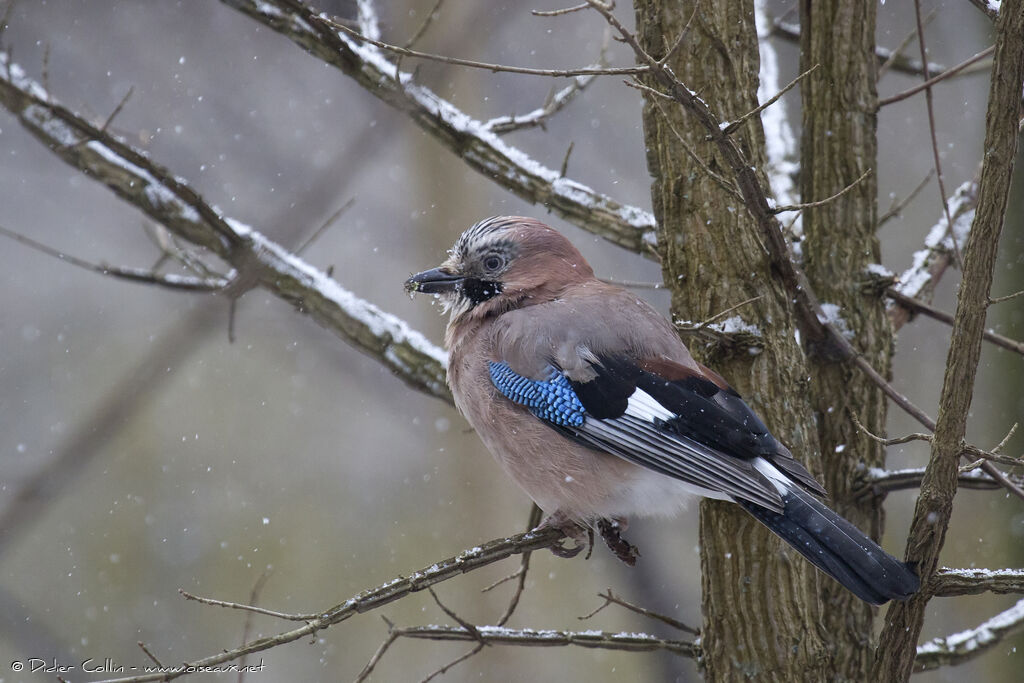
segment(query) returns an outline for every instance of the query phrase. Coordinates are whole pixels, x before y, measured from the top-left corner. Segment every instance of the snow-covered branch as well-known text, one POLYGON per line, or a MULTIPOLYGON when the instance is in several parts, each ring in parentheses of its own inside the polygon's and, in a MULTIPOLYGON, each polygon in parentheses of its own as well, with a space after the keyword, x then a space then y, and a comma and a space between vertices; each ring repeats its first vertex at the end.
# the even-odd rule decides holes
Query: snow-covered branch
POLYGON ((108 186, 113 192, 180 237, 211 251, 235 268, 235 278, 223 289, 227 296, 239 296, 250 287, 261 286, 287 301, 356 348, 378 360, 412 387, 446 400, 451 401, 445 380, 446 357, 443 351, 403 321, 353 294, 326 275, 248 226, 227 217, 204 200, 185 180, 178 178, 140 152, 56 103, 41 85, 31 79, 4 53, 0 53, 0 103, 61 159, 108 186))
MULTIPOLYGON (((952 231, 944 214, 925 235, 924 248, 915 253, 912 264, 899 277, 899 281, 894 290, 903 296, 929 302, 936 286, 943 273, 953 262, 956 251, 953 240, 962 248, 965 244, 976 212, 979 188, 978 179, 974 178, 962 184, 947 201, 950 216, 953 222, 952 231)), ((914 311, 893 301, 889 308, 889 315, 897 329, 908 321, 914 311)))
POLYGON ((996 570, 973 568, 951 568, 943 567, 936 572, 931 583, 931 592, 937 596, 953 596, 977 594, 987 592, 1006 594, 1024 594, 1024 569, 1004 569, 996 570))
POLYGON ((931 670, 944 666, 961 664, 984 653, 1000 642, 1008 635, 1024 627, 1024 600, 1020 600, 1014 606, 971 629, 944 637, 936 638, 917 647, 917 653, 914 662, 914 671, 919 672, 931 670))
POLYGON ((422 85, 415 83, 413 75, 402 71, 376 47, 360 42, 334 27, 331 22, 302 3, 291 0, 221 0, 227 5, 283 34, 319 59, 339 69, 376 97, 403 112, 425 131, 454 152, 472 168, 529 202, 542 205, 571 223, 632 251, 652 256, 656 224, 650 212, 634 206, 624 205, 582 184, 564 177, 558 170, 544 166, 521 150, 506 143, 483 122, 470 116, 422 85))
MULTIPOLYGON (((876 468, 870 468, 864 489, 876 495, 893 491, 919 488, 925 471, 924 467, 895 470, 887 470, 876 468)), ((959 473, 958 482, 958 488, 990 490, 1000 488, 1001 484, 979 468, 959 473)))
POLYGON ((492 644, 545 647, 568 646, 637 652, 665 650, 684 656, 694 658, 698 656, 698 646, 691 642, 661 639, 645 633, 631 632, 610 632, 598 630, 573 631, 524 628, 519 629, 496 626, 474 625, 475 634, 462 626, 427 625, 414 627, 397 628, 393 631, 397 636, 417 639, 480 642, 492 644))

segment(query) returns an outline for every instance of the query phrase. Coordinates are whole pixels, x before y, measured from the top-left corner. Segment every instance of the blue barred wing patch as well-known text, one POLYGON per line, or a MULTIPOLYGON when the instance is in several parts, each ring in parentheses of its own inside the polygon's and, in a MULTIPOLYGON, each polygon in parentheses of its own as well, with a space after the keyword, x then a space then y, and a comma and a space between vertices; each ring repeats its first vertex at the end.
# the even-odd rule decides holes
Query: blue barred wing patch
POLYGON ((490 361, 489 372, 492 382, 501 394, 515 403, 529 408, 532 413, 541 419, 560 426, 577 427, 583 425, 585 418, 585 410, 582 403, 573 390, 567 378, 554 367, 549 367, 547 377, 542 380, 533 380, 516 373, 504 362, 490 361))

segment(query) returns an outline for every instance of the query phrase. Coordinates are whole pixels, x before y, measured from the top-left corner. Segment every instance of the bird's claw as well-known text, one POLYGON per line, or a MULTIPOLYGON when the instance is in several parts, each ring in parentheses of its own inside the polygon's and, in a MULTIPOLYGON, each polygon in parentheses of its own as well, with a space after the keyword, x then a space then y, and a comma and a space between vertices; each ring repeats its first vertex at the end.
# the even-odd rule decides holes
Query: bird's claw
POLYGON ((572 541, 573 545, 566 546, 560 543, 549 548, 554 555, 563 558, 572 558, 577 556, 586 548, 593 549, 593 533, 575 521, 558 512, 548 516, 536 529, 541 530, 552 528, 559 530, 565 535, 565 540, 572 541))

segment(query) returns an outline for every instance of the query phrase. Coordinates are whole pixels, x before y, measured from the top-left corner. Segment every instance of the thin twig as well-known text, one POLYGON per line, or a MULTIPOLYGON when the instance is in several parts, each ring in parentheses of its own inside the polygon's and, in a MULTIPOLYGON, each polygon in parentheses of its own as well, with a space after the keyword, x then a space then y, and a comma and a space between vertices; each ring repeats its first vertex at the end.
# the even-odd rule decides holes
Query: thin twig
POLYGON ((586 615, 577 618, 581 620, 588 620, 611 604, 616 604, 636 613, 656 620, 666 624, 674 628, 691 634, 695 636, 700 636, 700 631, 682 622, 671 617, 639 606, 629 602, 615 595, 610 588, 604 593, 598 595, 605 600, 605 603, 586 615))
POLYGON ((693 9, 689 17, 685 23, 678 36, 670 48, 659 61, 660 66, 664 67, 683 44, 688 35, 693 21, 696 16, 700 6, 699 0, 695 0, 693 9))
POLYGON ((138 646, 157 667, 163 668, 164 666, 161 662, 151 651, 145 644, 143 641, 138 641, 137 644, 138 646))
POLYGON ((426 677, 421 679, 420 683, 427 683, 437 677, 444 674, 457 665, 471 658, 480 652, 484 648, 484 643, 478 643, 474 648, 444 665, 426 677))
POLYGON ((560 78, 596 75, 633 75, 647 72, 648 68, 643 66, 627 67, 586 67, 574 69, 541 69, 483 62, 417 51, 370 38, 341 23, 324 19, 338 30, 359 41, 398 55, 470 68, 475 68, 495 72, 512 73, 560 78))
POLYGON ((232 609, 269 616, 289 621, 310 621, 322 615, 314 614, 301 614, 285 613, 256 606, 200 596, 191 593, 179 587, 178 591, 185 599, 198 602, 202 604, 232 609))
MULTIPOLYGON (((539 127, 546 130, 546 123, 556 114, 564 109, 595 80, 596 76, 591 75, 574 78, 570 84, 561 90, 557 90, 553 87, 545 101, 540 108, 526 114, 497 117, 487 121, 484 125, 485 129, 499 135, 530 128, 539 127)), ((598 58, 597 65, 603 67, 608 65, 607 54, 611 36, 610 30, 605 30, 598 58)), ((565 177, 565 164, 560 177, 565 177)))
POLYGON ((125 268, 92 263, 68 254, 21 234, 0 226, 0 234, 35 250, 77 267, 106 276, 138 283, 153 285, 175 290, 189 292, 208 293, 220 291, 228 284, 230 278, 221 276, 206 278, 168 274, 160 274, 148 269, 125 268))
POLYGON ((295 254, 300 255, 317 239, 339 219, 355 202, 355 196, 349 199, 339 208, 305 240, 295 249, 295 254))
POLYGON ((362 683, 368 678, 384 655, 391 646, 401 635, 395 631, 392 623, 383 617, 389 628, 388 635, 355 679, 353 683, 362 683))
MULTIPOLYGON (((903 294, 896 289, 889 287, 885 292, 886 296, 908 310, 925 315, 948 325, 953 325, 954 319, 952 315, 946 312, 942 311, 923 301, 903 294)), ((985 340, 999 347, 1024 355, 1024 343, 986 329, 982 335, 985 340)))
POLYGON ((880 99, 877 106, 880 108, 906 99, 924 90, 930 89, 933 85, 947 79, 993 53, 994 45, 976 54, 953 67, 940 73, 933 77, 928 77, 925 69, 925 81, 900 93, 886 98, 880 99))
POLYGON ((134 92, 134 86, 131 86, 127 91, 118 104, 104 122, 100 128, 101 131, 105 132, 116 117, 122 110, 134 92))
POLYGON ((790 205, 777 206, 771 209, 771 212, 775 214, 792 211, 801 211, 808 208, 812 208, 824 205, 834 201, 850 191, 866 178, 872 173, 872 169, 867 169, 862 175, 837 193, 831 196, 821 200, 790 205))
MULTIPOLYGON (((904 51, 917 35, 917 30, 915 26, 892 51, 889 56, 878 68, 876 80, 880 80, 893 63, 898 60, 904 51)), ((937 14, 937 10, 933 10, 925 19, 925 25, 929 24, 937 14)))
MULTIPOLYGON (((893 59, 893 51, 880 46, 875 46, 875 56, 879 66, 892 58, 893 60, 890 69, 913 76, 921 75, 921 64, 916 60, 899 54, 893 59)), ((777 36, 789 42, 800 44, 800 29, 799 24, 788 22, 781 17, 773 21, 772 34, 777 36)), ((934 62, 929 62, 929 68, 936 73, 946 70, 944 65, 934 62)))
POLYGON ((729 124, 723 128, 723 132, 727 135, 733 132, 749 119, 775 103, 786 93, 793 88, 802 80, 811 74, 819 68, 821 64, 816 64, 800 74, 773 96, 757 107, 729 124))
POLYGON ((406 42, 403 47, 410 50, 422 37, 438 15, 445 0, 436 0, 432 9, 428 12, 423 21, 414 33, 406 42))
MULTIPOLYGON (((938 146, 936 127, 934 113, 934 105, 932 87, 929 85, 924 88, 933 156, 934 166, 944 214, 947 220, 948 232, 952 244, 957 266, 963 268, 963 259, 954 232, 954 227, 946 196, 944 178, 938 146)), ((923 67, 923 77, 926 83, 930 80, 927 59, 927 53, 921 13, 920 0, 914 0, 915 15, 918 32, 918 40, 923 67)))
MULTIPOLYGON (((532 551, 522 553, 519 567, 513 574, 517 579, 516 584, 505 610, 496 622, 498 626, 504 626, 513 615, 518 606, 525 589, 527 575, 529 568, 532 551)), ((542 523, 543 511, 534 502, 531 507, 527 525, 527 531, 537 528, 542 523)), ((492 584, 481 592, 486 592, 494 588, 498 584, 492 584)))
MULTIPOLYGON (((268 566, 260 575, 254 583, 248 601, 250 605, 257 605, 262 590, 271 573, 272 569, 268 566)), ((243 627, 242 635, 240 644, 244 644, 248 641, 252 623, 253 612, 248 610, 243 627)), ((239 661, 238 683, 243 683, 244 678, 247 655, 243 655, 239 661)))
POLYGON ((1024 295, 1024 290, 1020 290, 1011 294, 989 299, 989 305, 1005 302, 1024 295))
POLYGON ((587 9, 588 7, 587 3, 580 3, 582 4, 555 10, 531 10, 531 14, 538 17, 550 17, 561 16, 587 9))
POLYGON ((732 183, 711 169, 696 153, 687 143, 682 135, 675 127, 671 119, 665 111, 660 101, 656 99, 653 102, 660 112, 665 122, 679 143, 690 157, 706 175, 715 181, 732 196, 742 201, 743 197, 738 188, 732 183))
POLYGON ((880 229, 884 224, 893 218, 900 215, 905 207, 909 205, 924 188, 931 179, 935 173, 934 169, 930 169, 925 177, 911 192, 907 197, 901 200, 894 200, 889 209, 879 217, 876 225, 876 229, 880 229))
POLYGON ((560 167, 560 178, 565 177, 568 171, 568 167, 571 154, 574 148, 574 141, 570 141, 560 167))

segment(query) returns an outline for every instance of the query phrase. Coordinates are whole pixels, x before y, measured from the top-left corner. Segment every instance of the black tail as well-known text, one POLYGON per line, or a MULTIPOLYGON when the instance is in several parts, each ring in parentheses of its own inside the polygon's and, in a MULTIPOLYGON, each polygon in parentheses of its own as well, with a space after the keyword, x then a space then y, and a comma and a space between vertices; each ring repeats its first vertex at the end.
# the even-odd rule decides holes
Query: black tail
POLYGON ((784 513, 780 514, 746 501, 739 501, 740 505, 814 564, 864 601, 874 604, 882 604, 892 599, 904 600, 919 589, 920 581, 915 572, 906 564, 891 556, 852 524, 807 493, 795 488, 783 494, 784 513))

